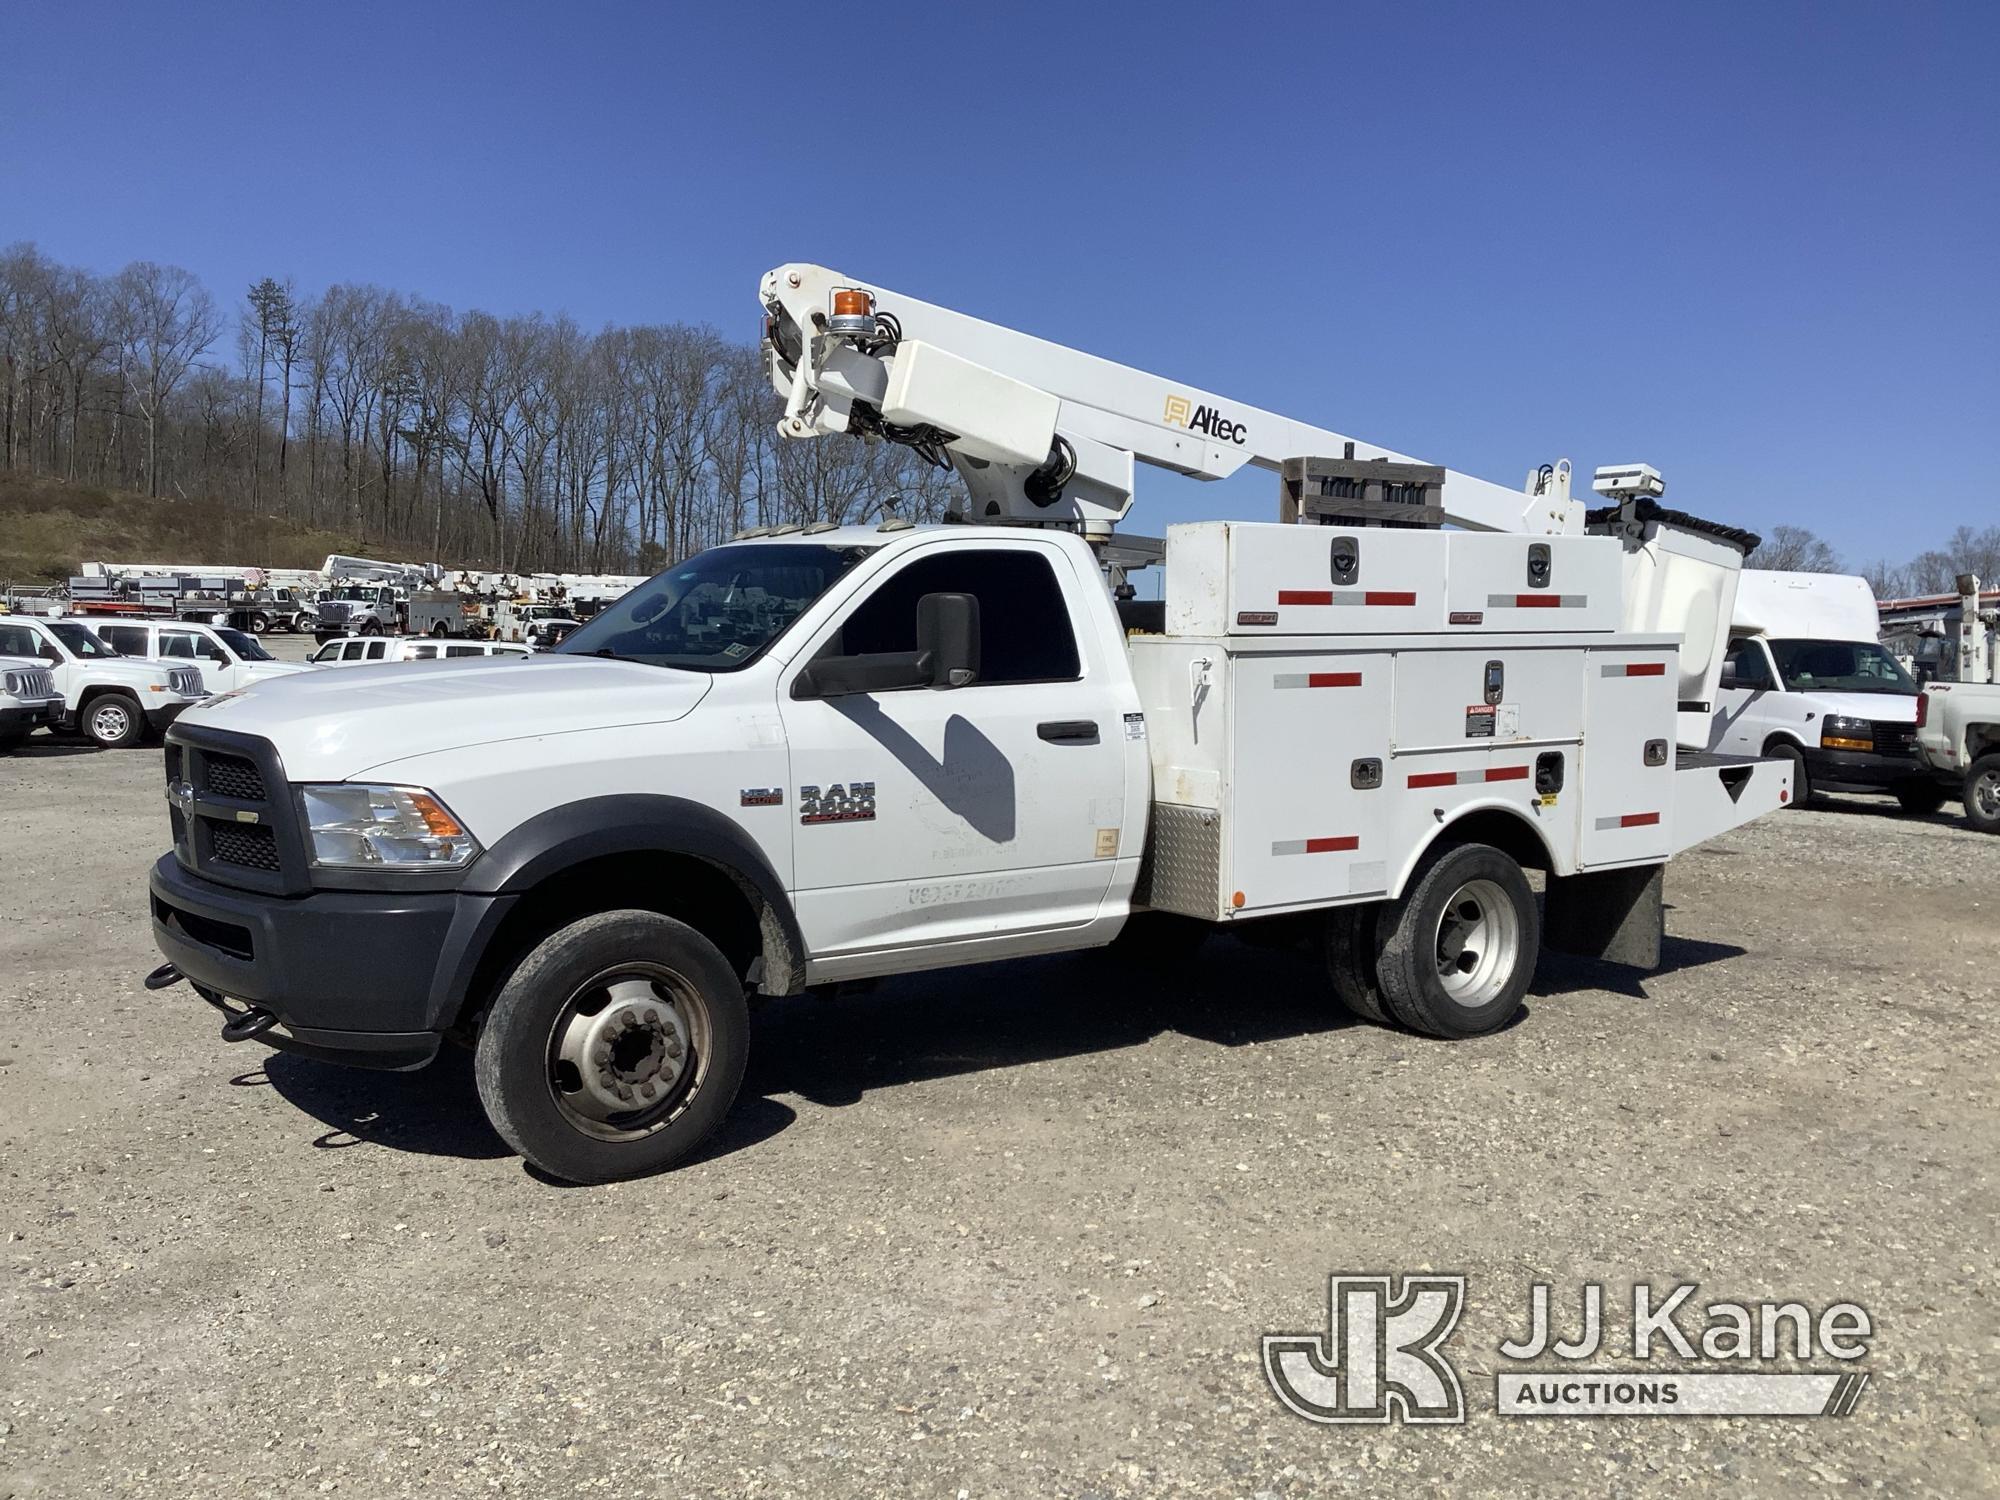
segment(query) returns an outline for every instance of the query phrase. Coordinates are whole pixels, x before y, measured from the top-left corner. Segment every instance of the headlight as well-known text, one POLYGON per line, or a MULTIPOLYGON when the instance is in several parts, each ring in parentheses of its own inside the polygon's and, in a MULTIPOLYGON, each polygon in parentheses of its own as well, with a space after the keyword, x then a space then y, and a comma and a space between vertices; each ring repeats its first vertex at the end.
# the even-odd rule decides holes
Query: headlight
POLYGON ((10 671, 4 674, 4 686, 6 693, 12 696, 23 696, 25 691, 25 679, 22 673, 10 671))
POLYGON ((1866 720, 1835 715, 1826 717, 1822 722, 1821 748, 1855 751, 1870 751, 1874 749, 1873 724, 1866 720))
POLYGON ((475 839, 429 790, 393 786, 339 783, 306 785, 299 791, 315 865, 347 869, 456 869, 468 864, 480 849, 475 839))

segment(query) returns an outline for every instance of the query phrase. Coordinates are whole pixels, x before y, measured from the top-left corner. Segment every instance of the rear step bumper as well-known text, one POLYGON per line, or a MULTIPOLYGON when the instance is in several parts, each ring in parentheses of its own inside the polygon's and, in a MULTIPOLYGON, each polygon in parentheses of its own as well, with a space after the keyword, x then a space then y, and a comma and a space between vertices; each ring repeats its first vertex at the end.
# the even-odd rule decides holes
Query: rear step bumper
POLYGON ((1793 796, 1790 761, 1721 755, 1708 752, 1681 751, 1675 764, 1672 853, 1679 853, 1791 803, 1793 796))

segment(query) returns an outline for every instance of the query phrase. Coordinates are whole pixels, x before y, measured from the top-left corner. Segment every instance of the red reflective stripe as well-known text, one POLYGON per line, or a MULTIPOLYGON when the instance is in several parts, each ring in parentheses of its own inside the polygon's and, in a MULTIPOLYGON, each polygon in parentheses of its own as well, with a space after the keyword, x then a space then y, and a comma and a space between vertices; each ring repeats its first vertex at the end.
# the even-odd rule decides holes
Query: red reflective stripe
POLYGON ((1312 688, 1331 688, 1360 686, 1363 678, 1359 672, 1340 672, 1338 673, 1313 673, 1308 675, 1307 687, 1312 688))
POLYGON ((1484 773, 1484 779, 1489 782, 1527 779, 1530 773, 1530 768, 1526 766, 1491 768, 1484 773))
POLYGON ((1520 594, 1515 597, 1515 607, 1522 608, 1560 607, 1562 603, 1561 595, 1541 594, 1520 594))
POLYGON ((1279 605, 1331 605, 1333 598, 1332 591, 1281 590, 1278 594, 1277 601, 1279 605))
POLYGON ((1408 780, 1408 786, 1412 789, 1456 784, 1459 773, 1453 772, 1411 774, 1408 780))
POLYGON ((1655 812, 1622 815, 1620 822, 1620 827, 1631 827, 1655 825, 1660 821, 1660 814, 1655 812))
POLYGON ((1414 592, 1370 591, 1363 595, 1364 604, 1370 606, 1413 606, 1417 600, 1414 592))
POLYGON ((1305 852, 1310 853, 1349 851, 1358 848, 1359 840, 1358 836, 1313 838, 1305 840, 1305 852))
POLYGON ((1663 676, 1665 672, 1665 664, 1661 662, 1628 664, 1625 669, 1625 675, 1629 677, 1640 677, 1663 676))

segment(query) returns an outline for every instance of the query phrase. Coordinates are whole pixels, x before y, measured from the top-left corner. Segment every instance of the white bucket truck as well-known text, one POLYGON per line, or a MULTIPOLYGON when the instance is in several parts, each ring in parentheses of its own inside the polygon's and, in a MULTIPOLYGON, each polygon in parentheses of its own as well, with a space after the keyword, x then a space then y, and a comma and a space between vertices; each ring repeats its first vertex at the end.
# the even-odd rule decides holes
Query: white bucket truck
POLYGON ((1591 533, 1562 466, 1513 492, 803 265, 766 277, 767 355, 789 438, 849 430, 916 445, 959 469, 975 524, 779 527, 693 556, 624 596, 551 654, 512 664, 427 664, 304 675, 204 705, 171 733, 166 768, 174 847, 151 874, 158 988, 186 979, 226 1015, 224 1037, 374 1067, 421 1067, 449 1035, 475 1047, 480 1096, 501 1135, 548 1173, 594 1181, 656 1169, 686 1156, 731 1107, 749 1047, 746 995, 1109 943, 1122 935, 1280 922, 1319 945, 1334 991, 1360 1012, 1445 1037, 1477 1036, 1514 1017, 1546 934, 1526 870, 1546 872, 1549 943, 1627 962, 1655 963, 1662 931, 1660 868, 1673 853, 1778 806, 1787 794, 1784 763, 1675 753, 1678 704, 1712 696, 1742 538, 1686 527, 1657 508, 1658 476, 1638 466, 1600 481, 1613 502, 1591 533), (1165 545, 1165 631, 1130 636, 1104 578, 1105 558, 1145 551, 1108 536, 1130 504, 1134 460, 1215 478, 1251 461, 1286 473, 1289 523, 1173 527, 1165 545))

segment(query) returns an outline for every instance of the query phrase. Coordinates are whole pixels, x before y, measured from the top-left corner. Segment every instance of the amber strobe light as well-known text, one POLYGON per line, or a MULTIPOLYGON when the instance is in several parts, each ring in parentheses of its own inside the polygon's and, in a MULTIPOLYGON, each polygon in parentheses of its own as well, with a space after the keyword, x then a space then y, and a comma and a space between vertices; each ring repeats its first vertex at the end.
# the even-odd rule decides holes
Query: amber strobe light
POLYGON ((860 288, 838 288, 832 292, 832 313, 828 327, 835 334, 869 334, 875 331, 874 304, 872 294, 860 288))

